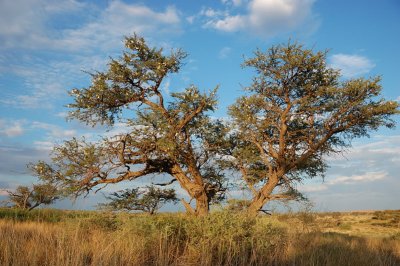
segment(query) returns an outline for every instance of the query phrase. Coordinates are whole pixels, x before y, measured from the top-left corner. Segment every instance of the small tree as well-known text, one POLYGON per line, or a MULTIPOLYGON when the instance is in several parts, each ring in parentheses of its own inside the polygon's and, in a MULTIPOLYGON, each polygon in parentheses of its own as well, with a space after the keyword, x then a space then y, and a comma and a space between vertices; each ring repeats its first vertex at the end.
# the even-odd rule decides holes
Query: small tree
POLYGON ((141 211, 146 212, 150 214, 154 214, 164 204, 170 202, 175 204, 178 200, 175 193, 174 189, 163 189, 157 188, 153 186, 147 186, 145 189, 137 188, 127 189, 120 191, 112 193, 111 195, 106 197, 109 201, 108 203, 100 204, 99 207, 102 208, 120 211, 141 211))
POLYGON ((23 186, 18 186, 15 191, 7 191, 9 199, 8 202, 13 203, 14 207, 24 209, 31 210, 43 204, 46 205, 52 204, 53 202, 59 198, 59 192, 56 187, 50 184, 36 184, 31 187, 23 186))
POLYGON ((301 194, 296 191, 296 185, 305 179, 323 175, 327 167, 326 160, 327 156, 341 152, 344 148, 349 147, 353 139, 365 136, 382 126, 392 128, 396 123, 389 118, 399 113, 397 102, 382 99, 381 92, 380 78, 341 80, 339 71, 329 68, 326 63, 326 52, 314 52, 299 45, 290 44, 271 47, 267 52, 255 51, 255 57, 245 61, 244 66, 255 68, 258 75, 254 78, 252 85, 247 88, 248 95, 240 97, 230 109, 236 135, 232 140, 234 148, 230 153, 234 158, 234 168, 241 172, 243 179, 254 196, 247 210, 255 215, 269 200, 298 198, 301 194))
POLYGON ((120 58, 110 60, 107 71, 92 73, 92 85, 86 88, 70 90, 75 102, 68 106, 72 109, 70 117, 94 126, 99 123, 113 126, 116 119, 129 128, 129 133, 115 136, 93 143, 74 138, 54 148, 51 165, 41 161, 31 167, 39 178, 64 188, 67 192, 78 196, 91 190, 96 187, 100 189, 106 185, 153 175, 158 175, 165 178, 173 177, 164 184, 172 184, 175 180, 197 204, 194 209, 186 201, 182 201, 188 212, 203 215, 208 213, 210 203, 223 197, 224 191, 224 176, 215 154, 219 151, 226 129, 223 124, 210 118, 207 113, 214 110, 216 103, 216 89, 208 93, 201 93, 198 88, 192 86, 180 92, 164 95, 161 89, 162 83, 169 74, 178 72, 186 55, 182 50, 172 51, 170 55, 164 55, 162 49, 150 48, 143 39, 135 35, 125 39, 126 50, 120 58), (123 119, 123 115, 127 115, 130 119, 123 119))

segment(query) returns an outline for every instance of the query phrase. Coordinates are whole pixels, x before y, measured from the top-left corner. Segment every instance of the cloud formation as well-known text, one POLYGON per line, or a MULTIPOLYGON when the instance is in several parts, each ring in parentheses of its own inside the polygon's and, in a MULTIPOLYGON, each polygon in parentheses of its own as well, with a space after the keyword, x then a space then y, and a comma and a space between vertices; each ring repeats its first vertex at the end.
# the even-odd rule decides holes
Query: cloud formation
POLYGON ((44 0, 32 0, 28 1, 22 0, 2 0, 0 3, 0 48, 25 47, 31 48, 35 47, 48 46, 52 42, 50 37, 51 29, 46 28, 46 22, 53 16, 63 13, 82 11, 86 4, 73 0, 62 0, 58 1, 44 0))
POLYGON ((297 188, 301 191, 309 193, 317 193, 322 191, 326 194, 330 194, 339 189, 361 190, 365 191, 377 189, 376 184, 384 184, 384 186, 399 186, 400 182, 397 178, 400 167, 398 155, 400 154, 400 136, 396 135, 392 136, 375 136, 372 142, 356 145, 343 155, 338 155, 334 157, 328 158, 328 163, 331 167, 326 174, 325 182, 321 183, 314 182, 301 185, 297 188), (359 188, 363 185, 363 189, 359 188))
POLYGON ((340 176, 333 179, 327 182, 327 185, 334 185, 338 184, 342 185, 355 184, 361 182, 371 182, 386 178, 384 177, 387 177, 387 173, 383 171, 381 172, 368 172, 363 174, 346 176, 340 176))
POLYGON ((122 37, 126 35, 137 33, 142 35, 152 33, 163 34, 168 33, 168 34, 180 32, 180 17, 177 10, 173 7, 168 7, 162 12, 157 12, 144 5, 136 4, 129 4, 119 1, 112 1, 106 9, 101 14, 97 19, 77 29, 69 30, 64 30, 63 37, 60 42, 67 47, 71 47, 74 49, 86 49, 101 46, 105 49, 110 49, 119 44, 122 37))
POLYGON ((88 76, 81 71, 102 70, 106 64, 108 56, 121 49, 123 36, 131 35, 136 32, 153 40, 159 36, 165 34, 179 33, 181 21, 178 10, 173 7, 167 7, 162 11, 155 11, 142 4, 130 4, 116 0, 109 2, 108 6, 102 10, 90 3, 82 3, 75 0, 62 0, 58 1, 44 0, 25 1, 21 0, 5 0, 0 2, 0 50, 12 51, 20 48, 20 52, 15 54, 7 53, 0 57, 0 75, 15 75, 21 78, 23 84, 17 84, 12 88, 2 88, 1 104, 21 109, 35 109, 52 108, 55 100, 66 96, 66 91, 76 84, 81 83, 83 78, 88 76), (58 24, 50 22, 57 16, 74 16, 74 28, 65 23, 61 28, 56 28, 58 24), (51 59, 43 60, 42 55, 35 55, 41 51, 54 53, 51 59))
POLYGON ((142 34, 150 32, 157 32, 157 34, 179 32, 180 18, 177 10, 173 7, 167 7, 164 12, 157 12, 144 5, 138 4, 128 4, 118 0, 111 1, 105 10, 100 11, 93 5, 72 0, 53 1, 49 0, 33 0, 29 1, 19 0, 5 0, 0 2, 0 48, 6 48, 19 47, 39 49, 69 50, 110 48, 125 35, 136 33, 142 34), (49 25, 55 26, 49 22, 53 17, 67 14, 74 17, 83 24, 77 27, 71 28, 54 29, 49 25), (88 21, 87 17, 93 18, 88 21))
POLYGON ((221 0, 222 3, 228 5, 232 5, 236 7, 240 6, 245 1, 239 0, 221 0))
POLYGON ((342 75, 347 78, 351 78, 363 75, 368 73, 376 66, 371 60, 366 57, 358 55, 340 54, 335 54, 330 57, 330 65, 332 68, 341 70, 342 75))
POLYGON ((0 119, 0 136, 14 137, 22 135, 24 132, 23 126, 23 121, 7 121, 3 119, 0 119))
POLYGON ((312 19, 312 7, 315 0, 250 0, 247 6, 247 12, 240 14, 232 14, 228 12, 214 12, 216 16, 208 16, 209 18, 205 24, 205 27, 213 28, 220 31, 231 32, 244 31, 252 33, 262 37, 269 37, 277 34, 283 31, 289 31, 294 30, 305 23, 307 20, 312 19))
POLYGON ((232 48, 228 47, 223 47, 219 52, 218 56, 220 59, 224 59, 228 57, 232 51, 232 48))

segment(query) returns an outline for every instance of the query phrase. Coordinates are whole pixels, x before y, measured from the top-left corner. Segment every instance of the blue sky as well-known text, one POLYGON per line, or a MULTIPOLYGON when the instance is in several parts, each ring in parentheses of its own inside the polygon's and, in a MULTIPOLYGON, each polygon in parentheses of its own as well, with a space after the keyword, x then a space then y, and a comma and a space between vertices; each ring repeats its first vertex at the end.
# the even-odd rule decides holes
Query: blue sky
MULTIPOLYGON (((193 83, 204 91, 219 85, 219 108, 213 116, 224 117, 228 106, 242 93, 240 88, 249 84, 254 73, 249 69, 242 69, 240 65, 257 48, 266 49, 272 45, 293 40, 318 50, 329 49, 328 63, 333 67, 342 69, 343 78, 382 76, 383 93, 385 98, 400 101, 400 76, 398 72, 400 33, 400 2, 395 0, 368 1, 276 0, 220 0, 206 1, 186 0, 174 1, 164 0, 132 1, 22 0, 1 0, 0 5, 0 197, 5 195, 5 189, 12 189, 21 184, 28 185, 35 181, 27 171, 26 164, 39 159, 46 160, 53 144, 75 136, 95 137, 105 132, 102 128, 90 128, 76 122, 65 122, 65 115, 68 110, 64 106, 72 101, 66 92, 75 87, 80 88, 89 84, 90 78, 81 70, 103 70, 110 55, 116 57, 123 48, 122 38, 135 32, 145 37, 151 45, 164 47, 167 51, 173 48, 183 48, 189 55, 180 74, 169 77, 163 84, 164 92, 178 91, 193 83)), ((299 189, 309 195, 319 210, 399 209, 400 169, 400 128, 393 130, 384 129, 372 134, 370 139, 360 139, 354 142, 354 146, 342 156, 328 159, 331 165, 324 182, 320 179, 300 185, 299 189)), ((102 196, 98 195, 78 202, 72 208, 88 208, 102 196)), ((125 130, 122 125, 118 124, 109 134, 125 130)), ((62 202, 57 207, 71 208, 70 202, 62 202)), ((120 184, 113 189, 121 189, 128 184, 120 184)))

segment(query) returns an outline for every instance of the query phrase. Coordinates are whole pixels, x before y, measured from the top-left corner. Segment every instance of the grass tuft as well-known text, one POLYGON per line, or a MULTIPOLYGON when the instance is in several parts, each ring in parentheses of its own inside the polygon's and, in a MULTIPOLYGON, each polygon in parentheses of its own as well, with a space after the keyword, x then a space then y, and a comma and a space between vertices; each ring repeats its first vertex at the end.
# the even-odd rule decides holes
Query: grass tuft
MULTIPOLYGON (((349 213, 331 214, 305 213, 264 216, 253 218, 242 214, 223 211, 199 218, 182 214, 160 214, 152 216, 141 214, 123 214, 77 211, 39 210, 30 213, 7 209, 0 209, 0 265, 180 265, 400 265, 400 230, 395 228, 373 227, 377 220, 372 218, 377 214, 369 213, 353 215, 349 213), (380 231, 385 232, 380 235, 365 236, 365 233, 380 231)), ((390 213, 393 217, 398 213, 390 213)))

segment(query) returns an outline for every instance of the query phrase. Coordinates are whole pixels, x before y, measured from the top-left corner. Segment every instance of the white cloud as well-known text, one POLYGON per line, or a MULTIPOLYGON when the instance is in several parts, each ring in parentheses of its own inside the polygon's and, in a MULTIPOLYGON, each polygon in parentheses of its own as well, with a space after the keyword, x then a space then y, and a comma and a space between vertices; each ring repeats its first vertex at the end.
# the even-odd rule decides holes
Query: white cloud
POLYGON ((196 18, 196 16, 188 16, 190 17, 186 17, 186 21, 190 24, 194 24, 193 23, 196 18))
POLYGON ((95 6, 73 0, 52 1, 48 0, 2 0, 0 4, 0 48, 7 48, 24 47, 39 49, 70 50, 109 48, 119 44, 123 36, 132 34, 135 32, 141 34, 158 33, 156 34, 180 32, 180 21, 179 12, 173 7, 168 7, 162 12, 157 12, 144 5, 136 4, 128 4, 118 0, 110 1, 108 7, 101 11, 95 6), (48 21, 54 17, 67 13, 76 16, 75 20, 81 21, 81 26, 72 28, 54 29, 48 21))
POLYGON ((78 55, 72 56, 69 61, 56 61, 44 62, 40 58, 32 57, 23 58, 19 62, 11 63, 9 67, 0 67, 0 72, 9 73, 20 76, 24 82, 23 88, 13 88, 8 94, 4 94, 0 99, 0 103, 11 106, 15 108, 25 109, 52 108, 55 100, 67 95, 67 91, 77 84, 82 82, 83 77, 87 78, 88 75, 81 70, 90 71, 97 70, 101 71, 106 65, 108 59, 106 55, 100 54, 92 55, 78 55), (13 94, 14 90, 19 94, 13 94))
POLYGON ((0 196, 8 196, 8 194, 7 189, 1 189, 0 187, 0 196))
POLYGON ((66 119, 68 116, 68 112, 58 112, 60 113, 56 113, 55 116, 58 117, 66 119))
POLYGON ((108 137, 110 138, 119 135, 127 134, 131 129, 126 123, 117 122, 119 123, 115 123, 111 130, 108 130, 104 135, 104 137, 108 137))
POLYGON ((234 16, 226 16, 225 18, 214 21, 211 21, 207 22, 206 26, 209 26, 215 28, 215 29, 227 32, 233 32, 241 30, 245 28, 246 26, 246 17, 240 15, 236 15, 234 16))
POLYGON ((224 47, 219 51, 219 55, 218 55, 220 59, 224 59, 228 57, 230 54, 232 50, 232 48, 228 47, 224 47))
MULTIPOLYGON (((223 16, 215 16, 206 22, 204 26, 227 32, 233 32, 245 30, 262 37, 269 37, 284 31, 290 31, 302 26, 304 27, 305 23, 308 20, 312 19, 312 6, 315 0, 250 0, 247 6, 247 13, 243 14, 226 14, 223 16)), ((237 5, 241 5, 241 1, 237 1, 237 5)))
POLYGON ((301 185, 297 187, 298 190, 302 192, 317 192, 325 190, 329 189, 327 188, 329 187, 325 184, 310 184, 308 185, 301 185))
POLYGON ((119 44, 123 36, 135 33, 142 34, 146 34, 157 33, 157 35, 165 33, 180 33, 180 21, 179 12, 173 7, 167 7, 164 12, 157 12, 143 5, 133 4, 127 4, 120 1, 112 1, 96 20, 87 24, 80 28, 72 30, 65 30, 63 34, 64 37, 59 41, 61 45, 67 47, 75 49, 86 49, 104 47, 102 48, 109 49, 119 44))
POLYGON ((209 8, 205 8, 200 11, 200 15, 208 17, 213 17, 223 15, 223 12, 214 10, 215 9, 209 8))
POLYGON ((236 7, 240 6, 241 4, 242 6, 243 1, 241 0, 221 0, 222 3, 228 5, 232 5, 236 7))
POLYGON ((77 134, 76 130, 72 129, 64 129, 56 125, 41 122, 33 121, 31 127, 33 129, 41 129, 47 131, 47 136, 52 140, 54 139, 71 138, 77 135, 77 134))
POLYGON ((349 78, 358 76, 366 74, 370 72, 375 66, 375 65, 371 60, 366 57, 357 55, 341 54, 335 54, 330 57, 330 66, 335 69, 340 69, 343 76, 349 78))
POLYGON ((328 180, 327 182, 320 184, 302 184, 297 187, 299 191, 309 193, 324 191, 329 190, 333 186, 338 186, 340 187, 345 185, 365 183, 372 182, 386 178, 388 176, 388 172, 382 171, 380 172, 368 172, 364 174, 360 174, 356 175, 356 174, 348 176, 340 176, 334 177, 332 176, 327 178, 328 180))
POLYGON ((37 149, 39 151, 44 151, 48 152, 52 151, 53 147, 54 147, 54 143, 49 141, 34 141, 33 144, 36 150, 37 149))
POLYGON ((62 13, 76 12, 82 10, 86 7, 86 4, 73 0, 62 0, 58 1, 46 0, 32 0, 28 1, 24 0, 2 0, 0 3, 0 47, 38 47, 43 45, 47 47, 51 42, 51 38, 47 35, 51 32, 46 28, 46 21, 52 16, 62 13))
POLYGON ((311 8, 314 1, 310 0, 253 0, 250 4, 250 11, 249 18, 251 26, 258 32, 261 33, 264 31, 266 26, 270 34, 274 34, 283 29, 292 29, 301 24, 311 13, 311 8))
POLYGON ((327 185, 340 185, 353 184, 361 182, 372 182, 378 180, 383 179, 388 176, 386 172, 367 172, 367 173, 359 175, 344 176, 340 176, 333 179, 327 182, 327 185))
POLYGON ((152 40, 165 33, 171 34, 180 32, 180 20, 179 11, 172 7, 168 7, 163 11, 155 11, 145 5, 133 4, 128 4, 118 0, 109 2, 108 6, 103 10, 99 10, 97 6, 82 3, 72 0, 50 1, 52 0, 12 1, 0 1, 0 49, 11 50, 18 48, 29 48, 35 50, 52 50, 57 53, 57 60, 45 61, 34 53, 20 54, 16 57, 11 54, 4 53, 1 57, 0 73, 4 75, 13 74, 21 77, 24 83, 21 87, 7 88, 0 99, 0 103, 17 108, 33 109, 42 108, 52 108, 55 100, 65 96, 67 91, 77 84, 82 83, 82 79, 87 77, 81 70, 91 71, 103 69, 109 56, 122 48, 122 38, 135 32, 144 35, 152 40), (66 11, 71 13, 77 21, 78 25, 73 28, 54 29, 48 21, 56 15, 65 15, 66 11), (65 61, 58 59, 65 57, 64 53, 68 53, 65 61))
POLYGON ((24 132, 24 130, 22 126, 23 122, 21 121, 10 121, 0 120, 0 136, 3 135, 9 137, 16 137, 22 135, 24 132))
POLYGON ((317 192, 324 191, 324 195, 331 195, 345 189, 348 191, 358 191, 362 193, 373 191, 378 191, 384 187, 389 188, 399 186, 398 174, 400 170, 400 164, 398 163, 400 151, 400 135, 386 136, 375 135, 370 142, 364 143, 357 143, 344 154, 344 156, 338 155, 327 158, 330 167, 326 173, 325 182, 320 184, 313 182, 298 186, 298 189, 303 192, 315 193, 321 195, 317 192))
POLYGON ((6 105, 10 105, 16 108, 28 109, 45 108, 49 108, 53 105, 49 102, 59 96, 65 91, 61 84, 57 83, 46 83, 50 80, 43 80, 36 83, 29 84, 33 89, 25 94, 15 95, 1 99, 0 102, 6 105))

